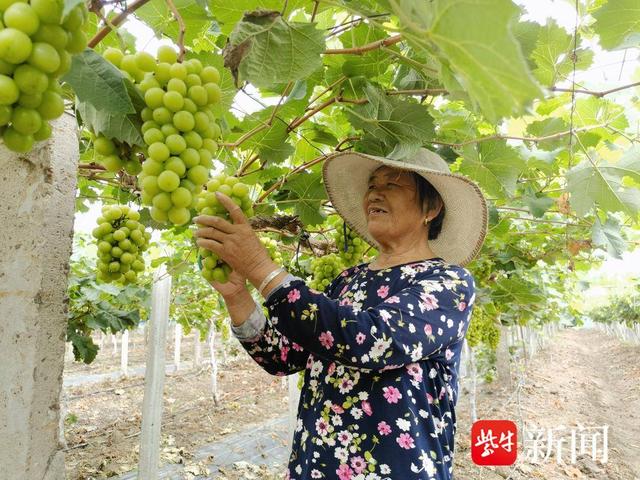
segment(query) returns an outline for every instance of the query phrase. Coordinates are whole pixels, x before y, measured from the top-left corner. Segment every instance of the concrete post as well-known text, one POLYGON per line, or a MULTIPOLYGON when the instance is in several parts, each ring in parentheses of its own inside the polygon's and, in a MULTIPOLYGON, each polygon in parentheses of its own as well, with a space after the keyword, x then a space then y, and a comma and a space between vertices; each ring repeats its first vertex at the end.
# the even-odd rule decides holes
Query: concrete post
POLYGON ((53 123, 53 135, 49 141, 37 144, 30 154, 14 154, 0 144, 0 363, 0 463, 2 469, 0 476, 14 480, 30 479, 57 480, 65 477, 64 458, 58 438, 60 399, 64 361, 67 318, 67 277, 72 244, 77 165, 79 156, 75 117, 65 114, 53 123))

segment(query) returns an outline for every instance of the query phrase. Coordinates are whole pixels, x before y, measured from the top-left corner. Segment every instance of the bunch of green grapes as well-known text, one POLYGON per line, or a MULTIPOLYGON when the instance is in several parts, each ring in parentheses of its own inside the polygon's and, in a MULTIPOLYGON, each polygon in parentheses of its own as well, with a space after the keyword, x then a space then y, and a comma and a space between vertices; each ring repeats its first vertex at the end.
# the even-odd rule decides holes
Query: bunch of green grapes
POLYGON ((151 206, 151 216, 156 222, 164 223, 168 221, 176 225, 183 225, 191 219, 190 211, 195 205, 195 198, 209 178, 213 155, 219 149, 215 140, 221 134, 211 107, 220 102, 221 90, 219 86, 220 74, 214 66, 204 66, 197 58, 178 63, 176 51, 169 46, 160 46, 156 58, 145 52, 126 55, 118 49, 108 48, 103 56, 131 78, 144 97, 146 107, 141 111, 143 136, 146 148, 142 172, 138 178, 141 187, 143 204, 151 206))
MULTIPOLYGON (((215 194, 216 192, 220 192, 230 197, 233 202, 240 207, 246 217, 254 216, 253 203, 249 195, 249 186, 243 183, 236 177, 223 174, 219 174, 208 181, 206 191, 203 191, 198 195, 195 207, 200 214, 218 216, 230 221, 230 215, 226 208, 221 204, 215 194)), ((214 253, 203 248, 199 248, 199 254, 202 260, 202 274, 205 279, 209 281, 217 281, 223 283, 227 282, 231 268, 225 263, 214 253)))
POLYGON ((108 282, 116 281, 125 284, 136 282, 138 272, 144 271, 145 266, 142 253, 148 247, 148 243, 151 237, 150 233, 145 231, 144 225, 139 222, 140 216, 138 212, 131 209, 127 206, 117 206, 111 205, 102 207, 102 214, 97 220, 98 225, 93 231, 93 236, 97 239, 98 257, 97 267, 99 279, 108 282))
POLYGON ((89 15, 84 2, 74 7, 63 20, 63 1, 57 0, 0 0, 0 130, 4 143, 10 150, 23 153, 31 150, 35 141, 46 140, 51 134, 51 128, 48 122, 62 115, 64 106, 58 78, 69 70, 71 63, 71 55, 82 52, 88 43, 82 29, 89 15))
POLYGON ((283 261, 284 261, 283 257, 276 240, 272 238, 267 236, 262 235, 259 237, 262 244, 267 250, 269 253, 270 257, 273 261, 279 265, 283 265, 283 261))
POLYGON ((347 235, 346 250, 345 247, 345 241, 343 221, 337 216, 330 220, 330 225, 334 226, 336 230, 333 235, 338 250, 338 254, 347 268, 355 265, 362 261, 363 255, 368 246, 368 244, 355 233, 351 229, 347 228, 347 235))
POLYGON ((311 262, 310 266, 313 277, 310 283, 310 287, 319 291, 324 291, 334 278, 338 276, 345 268, 342 258, 333 252, 332 254, 314 258, 311 262))
POLYGON ((482 344, 494 351, 497 349, 500 338, 500 329, 491 316, 484 311, 481 307, 475 306, 473 310, 472 317, 466 335, 468 345, 472 348, 482 344))
POLYGON ((124 143, 119 143, 102 135, 98 135, 94 140, 94 149, 98 163, 102 164, 108 172, 117 172, 123 169, 130 175, 138 175, 142 170, 142 165, 140 159, 140 155, 144 154, 144 150, 137 146, 131 147, 124 143))

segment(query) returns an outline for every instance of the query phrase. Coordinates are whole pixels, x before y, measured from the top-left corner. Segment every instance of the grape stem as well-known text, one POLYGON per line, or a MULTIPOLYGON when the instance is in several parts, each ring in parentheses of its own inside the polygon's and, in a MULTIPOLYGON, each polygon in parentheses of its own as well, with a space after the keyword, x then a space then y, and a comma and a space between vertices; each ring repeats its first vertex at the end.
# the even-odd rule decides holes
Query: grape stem
POLYGON ((184 21, 181 15, 175 5, 173 0, 166 0, 166 2, 178 24, 179 28, 179 34, 177 42, 179 49, 178 62, 182 62, 184 58, 186 51, 184 45, 184 39, 186 28, 184 21))
POLYGON ((111 21, 111 24, 105 25, 88 43, 88 48, 94 48, 99 42, 105 38, 112 29, 112 27, 116 27, 122 23, 128 16, 130 14, 150 1, 151 0, 137 0, 132 3, 123 11, 111 21))

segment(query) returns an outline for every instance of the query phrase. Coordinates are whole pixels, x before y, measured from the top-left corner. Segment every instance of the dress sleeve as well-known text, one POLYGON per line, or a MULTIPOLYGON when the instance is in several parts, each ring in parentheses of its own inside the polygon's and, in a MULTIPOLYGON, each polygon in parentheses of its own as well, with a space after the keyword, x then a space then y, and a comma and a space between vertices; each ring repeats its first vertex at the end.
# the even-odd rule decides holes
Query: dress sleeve
POLYGON ((382 285, 377 294, 385 296, 377 306, 357 311, 352 305, 340 305, 338 301, 309 289, 301 279, 286 283, 264 303, 268 309, 271 323, 280 333, 314 354, 354 367, 369 370, 388 370, 439 355, 450 358, 452 353, 447 347, 464 338, 469 322, 473 303, 475 299, 473 278, 467 270, 461 267, 433 269, 416 275, 406 287, 388 296, 382 285))
MULTIPOLYGON (((256 307, 247 320, 239 327, 232 326, 232 331, 243 347, 249 354, 264 370, 273 375, 282 376, 293 374, 306 368, 309 352, 305 350, 299 345, 277 331, 263 312, 261 305, 256 304, 256 307)), ((280 288, 281 284, 269 292, 268 299, 280 288)), ((289 274, 284 280, 300 279, 289 274)))

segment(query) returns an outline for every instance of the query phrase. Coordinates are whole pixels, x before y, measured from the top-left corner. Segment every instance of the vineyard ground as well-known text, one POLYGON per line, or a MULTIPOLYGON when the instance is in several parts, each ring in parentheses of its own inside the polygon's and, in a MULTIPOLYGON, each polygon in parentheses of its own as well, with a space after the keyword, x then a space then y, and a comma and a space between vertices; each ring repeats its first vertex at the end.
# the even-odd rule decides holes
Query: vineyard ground
MULTIPOLYGON (((510 467, 477 467, 470 461, 469 440, 470 420, 468 398, 462 397, 458 405, 458 432, 456 436, 455 480, 543 479, 640 480, 640 346, 626 344, 597 330, 567 329, 557 334, 544 349, 539 351, 520 376, 519 395, 514 387, 487 385, 477 394, 478 419, 508 419, 542 428, 609 425, 609 461, 605 464, 581 455, 575 464, 557 464, 553 458, 538 464, 527 462, 520 455, 517 463, 510 467)), ((281 387, 281 379, 266 374, 242 353, 223 368, 220 381, 224 403, 216 408, 208 393, 210 379, 206 371, 169 375, 166 380, 162 459, 166 464, 163 478, 214 478, 219 480, 260 479, 268 480, 281 478, 285 454, 287 391, 281 387), (261 448, 245 445, 247 462, 231 467, 216 454, 221 447, 237 441, 239 445, 250 436, 261 448), (208 451, 213 452, 213 458, 201 458, 208 451), (168 464, 182 462, 186 468, 168 464), (206 477, 204 468, 212 472, 206 477)), ((112 476, 137 469, 138 436, 128 437, 139 431, 143 388, 140 378, 69 389, 70 410, 79 420, 68 428, 66 438, 69 446, 88 443, 87 447, 70 449, 67 453, 67 478, 71 480, 112 476), (113 388, 108 394, 80 396, 113 388)), ((233 462, 243 453, 239 449, 234 452, 233 462)), ((514 371, 514 386, 518 383, 518 374, 514 371)))

